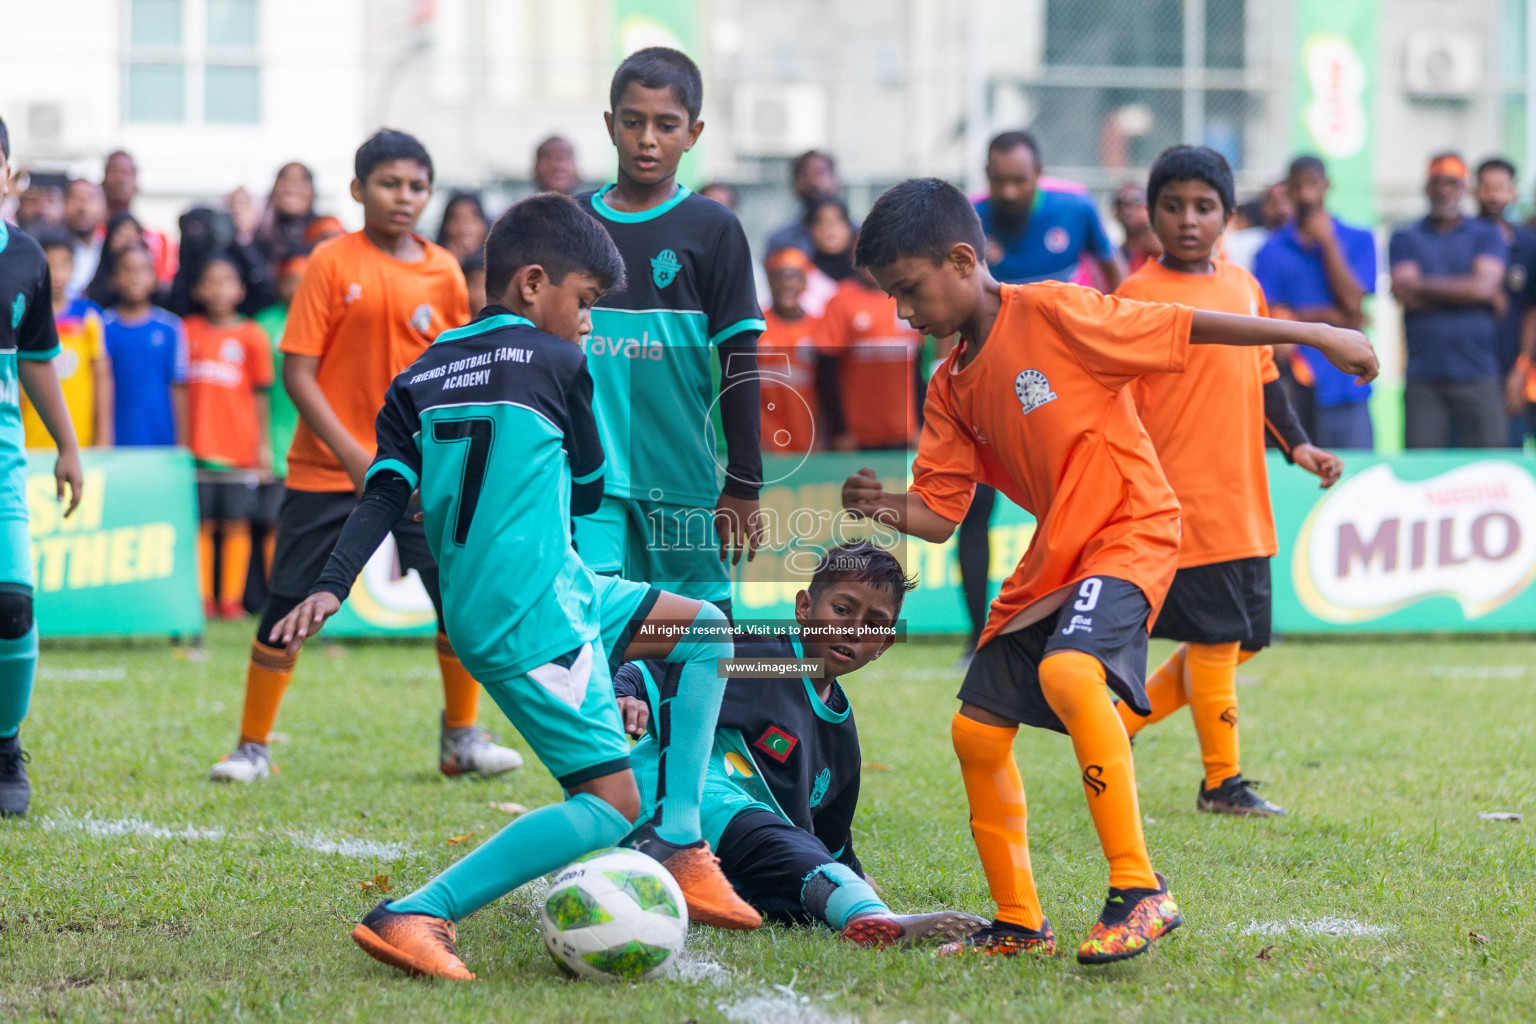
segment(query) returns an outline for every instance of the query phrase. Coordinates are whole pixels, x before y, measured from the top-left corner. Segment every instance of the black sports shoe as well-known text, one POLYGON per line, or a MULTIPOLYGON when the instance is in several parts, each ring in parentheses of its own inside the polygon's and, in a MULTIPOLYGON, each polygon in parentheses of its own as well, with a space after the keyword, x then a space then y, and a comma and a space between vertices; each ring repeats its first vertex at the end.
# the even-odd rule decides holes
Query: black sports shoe
POLYGON ((1049 918, 1045 917, 1038 931, 1002 921, 996 921, 963 938, 939 946, 933 953, 934 958, 949 958, 975 955, 1009 957, 1028 955, 1050 957, 1056 953, 1056 943, 1053 926, 1049 918))
POLYGON ((1261 782, 1244 780, 1240 774, 1224 780, 1216 789, 1206 789, 1202 781, 1197 800, 1197 810, 1208 813, 1264 817, 1283 816, 1288 813, 1282 808, 1258 795, 1254 790, 1261 782))
POLYGON ((20 748, 19 734, 10 737, 0 738, 0 817, 19 816, 26 814, 30 804, 31 788, 25 765, 30 759, 28 754, 20 748))

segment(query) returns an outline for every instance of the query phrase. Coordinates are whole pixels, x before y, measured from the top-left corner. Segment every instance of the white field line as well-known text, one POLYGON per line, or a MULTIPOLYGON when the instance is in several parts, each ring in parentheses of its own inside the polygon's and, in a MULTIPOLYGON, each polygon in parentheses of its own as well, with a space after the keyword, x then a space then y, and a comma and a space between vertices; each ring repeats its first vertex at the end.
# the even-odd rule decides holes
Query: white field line
POLYGON ((680 953, 668 968, 667 977, 673 980, 689 984, 708 983, 718 987, 728 985, 732 979, 731 971, 723 965, 711 959, 704 953, 691 949, 686 949, 680 953))
POLYGON ((1515 679, 1524 678, 1531 674, 1531 669, 1523 665, 1428 665, 1408 672, 1413 675, 1425 675, 1433 677, 1483 679, 1515 679))
MULTIPOLYGON (((808 996, 798 993, 788 986, 776 985, 770 990, 762 990, 755 994, 730 1002, 722 1001, 716 1004, 718 1009, 728 1020, 742 1024, 859 1024, 856 1017, 826 1012, 808 996)), ((823 997, 823 1002, 831 997, 823 997)))
POLYGON ((1310 920, 1291 918, 1285 921, 1251 922, 1240 930, 1241 935, 1252 936, 1277 937, 1292 932, 1310 935, 1323 935, 1333 937, 1378 937, 1389 933, 1394 930, 1392 926, 1374 925, 1338 916, 1328 916, 1310 920))
POLYGON ((80 668, 68 669, 43 666, 38 669, 37 675, 40 680, 67 682, 98 682, 123 680, 127 677, 126 666, 115 666, 96 668, 80 668))
POLYGON ((290 837, 295 846, 321 853, 392 862, 401 860, 412 852, 404 842, 382 841, 344 838, 340 839, 329 838, 322 832, 317 831, 308 835, 294 835, 290 837))
POLYGON ((135 815, 117 819, 98 818, 90 812, 78 817, 66 810, 57 815, 43 818, 40 822, 43 829, 49 831, 79 831, 95 837, 116 838, 131 836, 141 836, 158 839, 217 840, 225 837, 225 830, 221 828, 201 828, 191 827, 173 828, 154 824, 135 815))

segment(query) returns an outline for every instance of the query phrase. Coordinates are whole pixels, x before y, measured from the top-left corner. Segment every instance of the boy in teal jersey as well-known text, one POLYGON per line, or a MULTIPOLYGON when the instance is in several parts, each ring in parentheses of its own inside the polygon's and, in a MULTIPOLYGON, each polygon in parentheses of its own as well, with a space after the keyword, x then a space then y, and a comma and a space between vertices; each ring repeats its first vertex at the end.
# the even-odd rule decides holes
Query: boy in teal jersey
MULTIPOLYGON (((69 500, 64 516, 72 514, 81 501, 82 473, 77 441, 53 362, 61 349, 53 317, 51 275, 40 244, 19 229, 0 220, 0 817, 26 814, 32 794, 18 731, 29 709, 38 655, 38 634, 33 615, 33 566, 26 496, 27 463, 19 401, 22 388, 58 448, 55 473, 59 501, 69 500)), ((0 119, 0 201, 11 185, 8 130, 0 119)))
POLYGON ((606 126, 619 155, 616 182, 576 200, 604 225, 624 259, 628 286, 606 294, 592 313, 593 328, 585 344, 601 438, 609 460, 603 503, 597 513, 578 522, 576 540, 583 560, 597 572, 652 582, 730 611, 730 565, 752 555, 759 540, 758 506, 761 472, 757 339, 765 325, 756 300, 750 249, 734 213, 676 182, 677 164, 701 134, 702 82, 696 65, 679 51, 655 46, 635 52, 620 65, 612 81, 606 126), (722 486, 712 419, 716 402, 726 440, 727 460, 722 486), (712 377, 711 352, 716 349, 722 376, 718 391, 712 377))
MULTIPOLYGON (((987 924, 983 919, 952 911, 895 915, 876 892, 854 850, 851 827, 860 791, 861 750, 851 704, 840 683, 889 648, 905 594, 914 585, 893 555, 865 541, 827 550, 794 603, 799 635, 737 637, 736 658, 816 660, 824 669, 818 674, 731 678, 722 701, 702 804, 703 829, 736 891, 773 920, 782 923, 822 922, 855 944, 875 947, 964 938, 987 924)), ((651 726, 653 709, 663 708, 677 683, 676 665, 632 661, 616 671, 615 688, 628 731, 641 739, 630 755, 644 800, 650 796, 659 768, 659 742, 651 726)))
POLYGON ((445 629, 465 665, 489 692, 572 798, 521 817, 438 877, 402 899, 379 904, 352 933, 368 954, 403 970, 462 980, 474 978, 456 954, 454 923, 526 882, 629 835, 641 809, 603 643, 623 644, 626 656, 685 662, 677 695, 668 711, 660 812, 640 828, 637 846, 666 865, 684 891, 692 919, 723 927, 756 928, 762 917, 736 896, 700 835, 699 800, 724 682, 715 661, 732 653, 725 615, 707 604, 627 581, 595 577, 570 545, 569 519, 598 507, 606 462, 591 405, 591 383, 578 342, 590 330, 589 307, 605 289, 623 281, 624 267, 606 234, 567 197, 546 193, 522 201, 497 220, 487 240, 487 282, 493 301, 470 325, 446 332, 391 384, 377 421, 378 450, 361 497, 312 593, 272 629, 269 640, 293 653, 339 607, 361 567, 419 489, 429 546, 440 569, 445 629), (686 627, 676 638, 640 625, 686 627))

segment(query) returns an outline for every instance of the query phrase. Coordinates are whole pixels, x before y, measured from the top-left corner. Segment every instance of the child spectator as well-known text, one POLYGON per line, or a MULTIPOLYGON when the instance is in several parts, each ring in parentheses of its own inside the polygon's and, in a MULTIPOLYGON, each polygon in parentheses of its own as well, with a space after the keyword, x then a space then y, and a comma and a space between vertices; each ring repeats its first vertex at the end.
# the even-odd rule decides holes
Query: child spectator
POLYGON ((200 471, 198 490, 205 609, 210 617, 240 617, 250 556, 250 520, 255 509, 258 479, 271 473, 269 390, 273 382, 270 342, 260 327, 237 313, 245 294, 239 268, 227 257, 213 256, 205 261, 192 293, 203 313, 190 316, 185 323, 188 354, 187 390, 188 440, 200 471))
POLYGON ((810 261, 799 249, 787 248, 770 255, 766 263, 772 305, 764 314, 766 326, 759 340, 759 367, 762 409, 762 446, 764 453, 785 455, 808 452, 816 446, 819 433, 826 429, 818 417, 819 402, 817 393, 819 358, 815 334, 818 321, 801 309, 800 298, 805 290, 808 273, 814 270, 810 261))
MULTIPOLYGON (((108 447, 113 443, 113 401, 112 372, 105 345, 101 309, 84 297, 67 298, 67 288, 73 272, 74 253, 69 235, 57 231, 39 239, 49 266, 54 317, 61 348, 60 354, 53 361, 70 418, 75 427, 79 445, 108 447)), ((23 395, 22 414, 27 448, 52 449, 55 443, 35 408, 23 395)))
POLYGON ((897 315, 897 303, 878 288, 867 271, 861 269, 842 283, 828 304, 817 334, 822 352, 835 359, 835 385, 825 385, 821 391, 829 400, 828 418, 844 425, 831 440, 834 450, 891 450, 916 446, 920 396, 925 392, 918 365, 924 335, 903 323, 897 315))
POLYGON ((167 446, 179 444, 184 434, 185 402, 184 387, 187 375, 187 346, 181 319, 153 304, 158 283, 149 251, 141 245, 114 255, 110 287, 114 305, 103 316, 105 342, 112 369, 114 400, 113 439, 117 446, 167 446))
MULTIPOLYGON (((107 225, 95 273, 84 290, 84 295, 103 309, 113 305, 112 280, 118 258, 123 252, 133 248, 146 248, 143 228, 135 218, 127 214, 121 214, 112 218, 107 225)), ((157 278, 155 290, 158 294, 159 286, 157 278)))

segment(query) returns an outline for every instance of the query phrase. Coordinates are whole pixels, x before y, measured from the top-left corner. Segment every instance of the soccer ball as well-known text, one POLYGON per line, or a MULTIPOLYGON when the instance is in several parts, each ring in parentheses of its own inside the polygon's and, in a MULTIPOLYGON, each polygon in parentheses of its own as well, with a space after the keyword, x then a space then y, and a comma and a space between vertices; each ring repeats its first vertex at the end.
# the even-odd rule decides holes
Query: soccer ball
POLYGON ((633 981, 653 978, 669 965, 685 944, 688 920, 685 898, 676 882, 659 861, 630 849, 612 848, 585 855, 559 872, 546 895, 541 914, 544 941, 553 959, 564 972, 578 978, 633 981))

